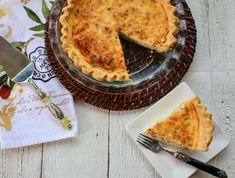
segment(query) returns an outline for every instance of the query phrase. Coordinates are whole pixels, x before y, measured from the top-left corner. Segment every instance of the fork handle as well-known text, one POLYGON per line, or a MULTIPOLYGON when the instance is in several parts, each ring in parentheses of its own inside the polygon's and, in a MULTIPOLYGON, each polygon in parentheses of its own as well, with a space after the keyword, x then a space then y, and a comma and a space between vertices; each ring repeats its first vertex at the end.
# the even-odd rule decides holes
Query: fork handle
POLYGON ((227 178, 227 175, 225 171, 208 164, 200 161, 189 156, 185 154, 179 152, 175 152, 174 155, 174 157, 184 162, 197 168, 210 174, 220 178, 227 178))

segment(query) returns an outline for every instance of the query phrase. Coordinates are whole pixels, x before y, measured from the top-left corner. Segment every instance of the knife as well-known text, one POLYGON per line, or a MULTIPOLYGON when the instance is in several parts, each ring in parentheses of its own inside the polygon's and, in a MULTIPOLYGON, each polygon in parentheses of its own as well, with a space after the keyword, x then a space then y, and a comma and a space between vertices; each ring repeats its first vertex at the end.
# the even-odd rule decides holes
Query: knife
POLYGON ((42 100, 48 107, 53 116, 60 121, 61 125, 66 129, 72 129, 71 121, 67 118, 59 107, 51 101, 50 97, 40 88, 36 85, 36 84, 32 79, 32 78, 34 71, 34 66, 32 62, 24 55, 20 52, 13 46, 3 38, 0 35, 0 65, 2 65, 4 69, 13 82, 18 83, 27 83, 31 84, 36 91, 39 96, 42 100))

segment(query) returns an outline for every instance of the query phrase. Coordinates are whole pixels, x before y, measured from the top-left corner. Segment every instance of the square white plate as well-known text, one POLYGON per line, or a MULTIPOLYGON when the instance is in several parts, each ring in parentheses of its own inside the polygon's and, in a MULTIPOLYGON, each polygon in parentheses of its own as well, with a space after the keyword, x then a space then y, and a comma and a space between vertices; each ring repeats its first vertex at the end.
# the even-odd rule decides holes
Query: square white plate
MULTIPOLYGON (((166 117, 178 106, 185 101, 190 99, 196 96, 186 83, 182 83, 151 107, 141 114, 133 121, 127 125, 126 129, 128 133, 144 154, 161 176, 165 178, 185 178, 191 176, 197 169, 180 161, 176 159, 170 155, 164 152, 160 152, 156 154, 140 146, 136 141, 139 133, 144 132, 148 128, 158 121, 166 117)), ((225 148, 229 144, 229 140, 215 122, 215 129, 213 133, 213 139, 207 152, 200 152, 192 151, 180 150, 168 145, 167 148, 171 150, 177 150, 185 153, 195 158, 204 162, 207 162, 215 156, 225 148)))

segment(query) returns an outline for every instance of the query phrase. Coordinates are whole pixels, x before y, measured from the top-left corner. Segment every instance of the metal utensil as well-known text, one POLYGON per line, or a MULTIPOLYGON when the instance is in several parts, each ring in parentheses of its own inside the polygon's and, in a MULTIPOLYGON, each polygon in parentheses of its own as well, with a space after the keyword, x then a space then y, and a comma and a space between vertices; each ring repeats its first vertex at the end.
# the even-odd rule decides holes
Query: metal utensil
POLYGON ((186 163, 199 169, 215 176, 221 178, 227 178, 226 172, 225 171, 208 164, 200 161, 189 156, 185 154, 180 152, 176 152, 170 151, 164 148, 160 142, 148 136, 141 133, 140 133, 136 141, 141 145, 155 153, 157 153, 161 151, 164 151, 168 153, 178 159, 186 163))
POLYGON ((67 129, 71 129, 72 128, 71 121, 66 117, 65 116, 62 111, 56 104, 52 103, 49 96, 47 96, 45 92, 36 85, 32 79, 32 76, 34 71, 34 67, 32 62, 24 55, 4 39, 0 36, 0 65, 2 65, 4 69, 13 82, 18 83, 30 83, 36 91, 39 96, 42 100, 48 107, 50 111, 55 118, 59 120, 62 126, 67 129))

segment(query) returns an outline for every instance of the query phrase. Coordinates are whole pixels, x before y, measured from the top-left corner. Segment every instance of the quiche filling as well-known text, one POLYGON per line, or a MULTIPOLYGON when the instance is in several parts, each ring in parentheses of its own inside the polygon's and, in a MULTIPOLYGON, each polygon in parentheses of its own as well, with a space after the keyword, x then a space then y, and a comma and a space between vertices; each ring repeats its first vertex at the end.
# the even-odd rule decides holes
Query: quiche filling
POLYGON ((201 104, 199 97, 196 97, 180 105, 170 116, 166 118, 162 121, 157 123, 151 128, 149 128, 146 132, 152 136, 157 138, 161 140, 170 142, 192 150, 198 150, 207 151, 210 143, 212 139, 212 134, 214 126, 211 120, 211 114, 206 111, 206 107, 201 104))
POLYGON ((128 81, 129 77, 122 48, 119 37, 120 35, 130 41, 158 52, 166 52, 176 43, 176 39, 178 18, 174 15, 175 9, 170 3, 169 0, 68 0, 68 5, 63 9, 63 13, 60 19, 62 27, 61 31, 62 35, 61 40, 63 49, 74 62, 74 65, 84 73, 91 76, 97 80, 102 81, 128 81))

